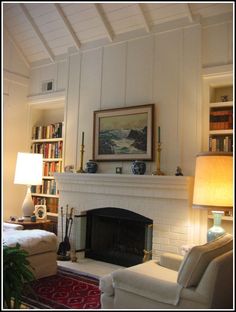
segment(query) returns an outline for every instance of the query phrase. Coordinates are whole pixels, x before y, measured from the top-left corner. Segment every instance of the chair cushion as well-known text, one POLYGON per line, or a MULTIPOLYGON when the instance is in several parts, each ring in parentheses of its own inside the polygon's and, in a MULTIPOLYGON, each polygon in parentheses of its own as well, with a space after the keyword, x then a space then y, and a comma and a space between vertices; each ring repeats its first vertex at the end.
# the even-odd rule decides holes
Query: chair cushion
POLYGON ((56 252, 57 248, 57 237, 54 233, 43 230, 37 229, 33 229, 35 230, 11 230, 3 232, 3 241, 6 245, 11 246, 15 246, 17 242, 20 244, 21 248, 28 252, 29 256, 42 253, 49 252, 49 251, 56 252))
POLYGON ((197 286, 205 270, 210 262, 216 257, 228 251, 233 249, 233 236, 227 233, 210 242, 203 245, 198 246, 194 246, 186 255, 179 269, 178 275, 177 282, 184 287, 197 286))

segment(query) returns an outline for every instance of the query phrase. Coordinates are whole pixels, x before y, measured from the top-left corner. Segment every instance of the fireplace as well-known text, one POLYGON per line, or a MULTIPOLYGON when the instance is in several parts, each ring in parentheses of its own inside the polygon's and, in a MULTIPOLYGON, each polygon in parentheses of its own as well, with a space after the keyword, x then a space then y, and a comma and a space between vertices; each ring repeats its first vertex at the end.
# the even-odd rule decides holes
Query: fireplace
MULTIPOLYGON (((205 242, 205 235, 207 228, 207 211, 192 208, 193 177, 181 176, 165 176, 110 174, 94 174, 56 173, 54 174, 59 192, 59 206, 64 208, 64 213, 67 204, 74 209, 76 215, 85 217, 90 211, 105 207, 117 209, 123 209, 149 218, 153 222, 152 233, 152 259, 159 259, 160 255, 166 252, 171 252, 181 254, 182 246, 188 244, 201 244, 205 242)), ((76 233, 72 235, 71 246, 75 245, 77 250, 81 250, 85 248, 85 225, 82 221, 83 218, 78 217, 79 225, 74 227, 76 233)), ((58 222, 58 238, 61 234, 61 220, 59 217, 58 222)))
POLYGON ((105 208, 93 209, 87 212, 86 241, 85 256, 93 259, 124 266, 130 266, 138 264, 151 258, 152 238, 152 229, 153 221, 146 217, 125 209, 110 207, 105 208))

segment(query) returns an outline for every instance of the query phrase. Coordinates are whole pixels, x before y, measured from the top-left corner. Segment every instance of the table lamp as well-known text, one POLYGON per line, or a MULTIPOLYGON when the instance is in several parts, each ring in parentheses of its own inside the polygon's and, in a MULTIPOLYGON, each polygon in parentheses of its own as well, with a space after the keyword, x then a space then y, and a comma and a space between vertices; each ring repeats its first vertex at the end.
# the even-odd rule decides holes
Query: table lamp
POLYGON ((233 160, 232 153, 218 152, 219 153, 208 152, 204 153, 201 153, 197 155, 195 171, 194 190, 193 195, 193 208, 202 208, 211 209, 213 216, 213 227, 210 228, 207 233, 207 240, 208 242, 223 234, 225 232, 221 225, 221 219, 225 209, 231 209, 233 205, 233 160))
POLYGON ((33 214, 34 210, 34 206, 31 195, 31 185, 42 185, 42 175, 43 161, 42 154, 24 153, 19 152, 17 156, 16 168, 15 173, 14 184, 20 184, 27 185, 27 190, 25 198, 22 206, 23 216, 25 220, 29 220, 33 214))

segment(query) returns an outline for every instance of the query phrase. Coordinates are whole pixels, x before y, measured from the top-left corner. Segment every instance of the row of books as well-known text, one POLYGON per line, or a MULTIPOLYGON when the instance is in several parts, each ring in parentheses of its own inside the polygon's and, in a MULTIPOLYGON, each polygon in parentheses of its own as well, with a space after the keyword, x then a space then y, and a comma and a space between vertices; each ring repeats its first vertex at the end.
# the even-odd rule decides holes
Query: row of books
POLYGON ((233 127, 233 111, 231 110, 219 110, 217 111, 211 111, 210 114, 210 130, 215 130, 232 129, 233 127))
POLYGON ((45 139, 58 138, 62 138, 63 124, 63 122, 59 122, 57 123, 56 123, 44 126, 33 126, 32 131, 32 138, 33 140, 40 139, 45 139))
POLYGON ((41 185, 31 186, 31 192, 34 193, 44 194, 57 195, 56 184, 55 180, 43 180, 43 184, 41 185))
POLYGON ((60 161, 56 161, 58 162, 51 161, 53 162, 43 162, 43 175, 46 176, 53 176, 54 172, 62 172, 62 162, 60 161))
POLYGON ((209 140, 209 151, 214 152, 224 151, 225 152, 232 152, 233 150, 233 137, 231 136, 222 136, 218 135, 220 136, 210 137, 209 140))
POLYGON ((38 153, 43 154, 43 158, 62 158, 62 154, 63 142, 61 141, 57 142, 51 143, 33 143, 31 149, 32 152, 34 153, 38 153))

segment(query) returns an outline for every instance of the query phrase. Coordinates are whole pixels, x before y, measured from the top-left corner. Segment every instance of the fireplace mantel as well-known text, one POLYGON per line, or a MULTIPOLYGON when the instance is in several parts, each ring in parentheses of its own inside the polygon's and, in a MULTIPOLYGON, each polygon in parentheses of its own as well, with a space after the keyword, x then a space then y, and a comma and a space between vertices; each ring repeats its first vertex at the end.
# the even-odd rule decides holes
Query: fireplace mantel
MULTIPOLYGON (((56 173, 54 174, 59 192, 59 206, 65 209, 66 205, 73 207, 76 215, 86 215, 89 210, 93 209, 109 207, 126 209, 144 216, 153 220, 153 243, 152 250, 153 258, 157 260, 163 252, 170 252, 181 253, 181 249, 183 245, 199 242, 199 234, 200 218, 196 210, 198 209, 192 209, 193 177, 189 176, 163 176, 141 175, 112 174, 62 173, 56 173)), ((61 217, 58 220, 58 234, 60 238, 60 227, 61 217)), ((79 237, 84 235, 78 233, 79 237)))
POLYGON ((115 195, 143 197, 178 199, 188 199, 193 183, 193 177, 187 176, 188 177, 180 176, 162 176, 142 175, 108 174, 90 174, 68 173, 54 173, 59 191, 65 191, 74 192, 78 191, 86 193, 97 193, 106 194, 106 193, 115 195))

